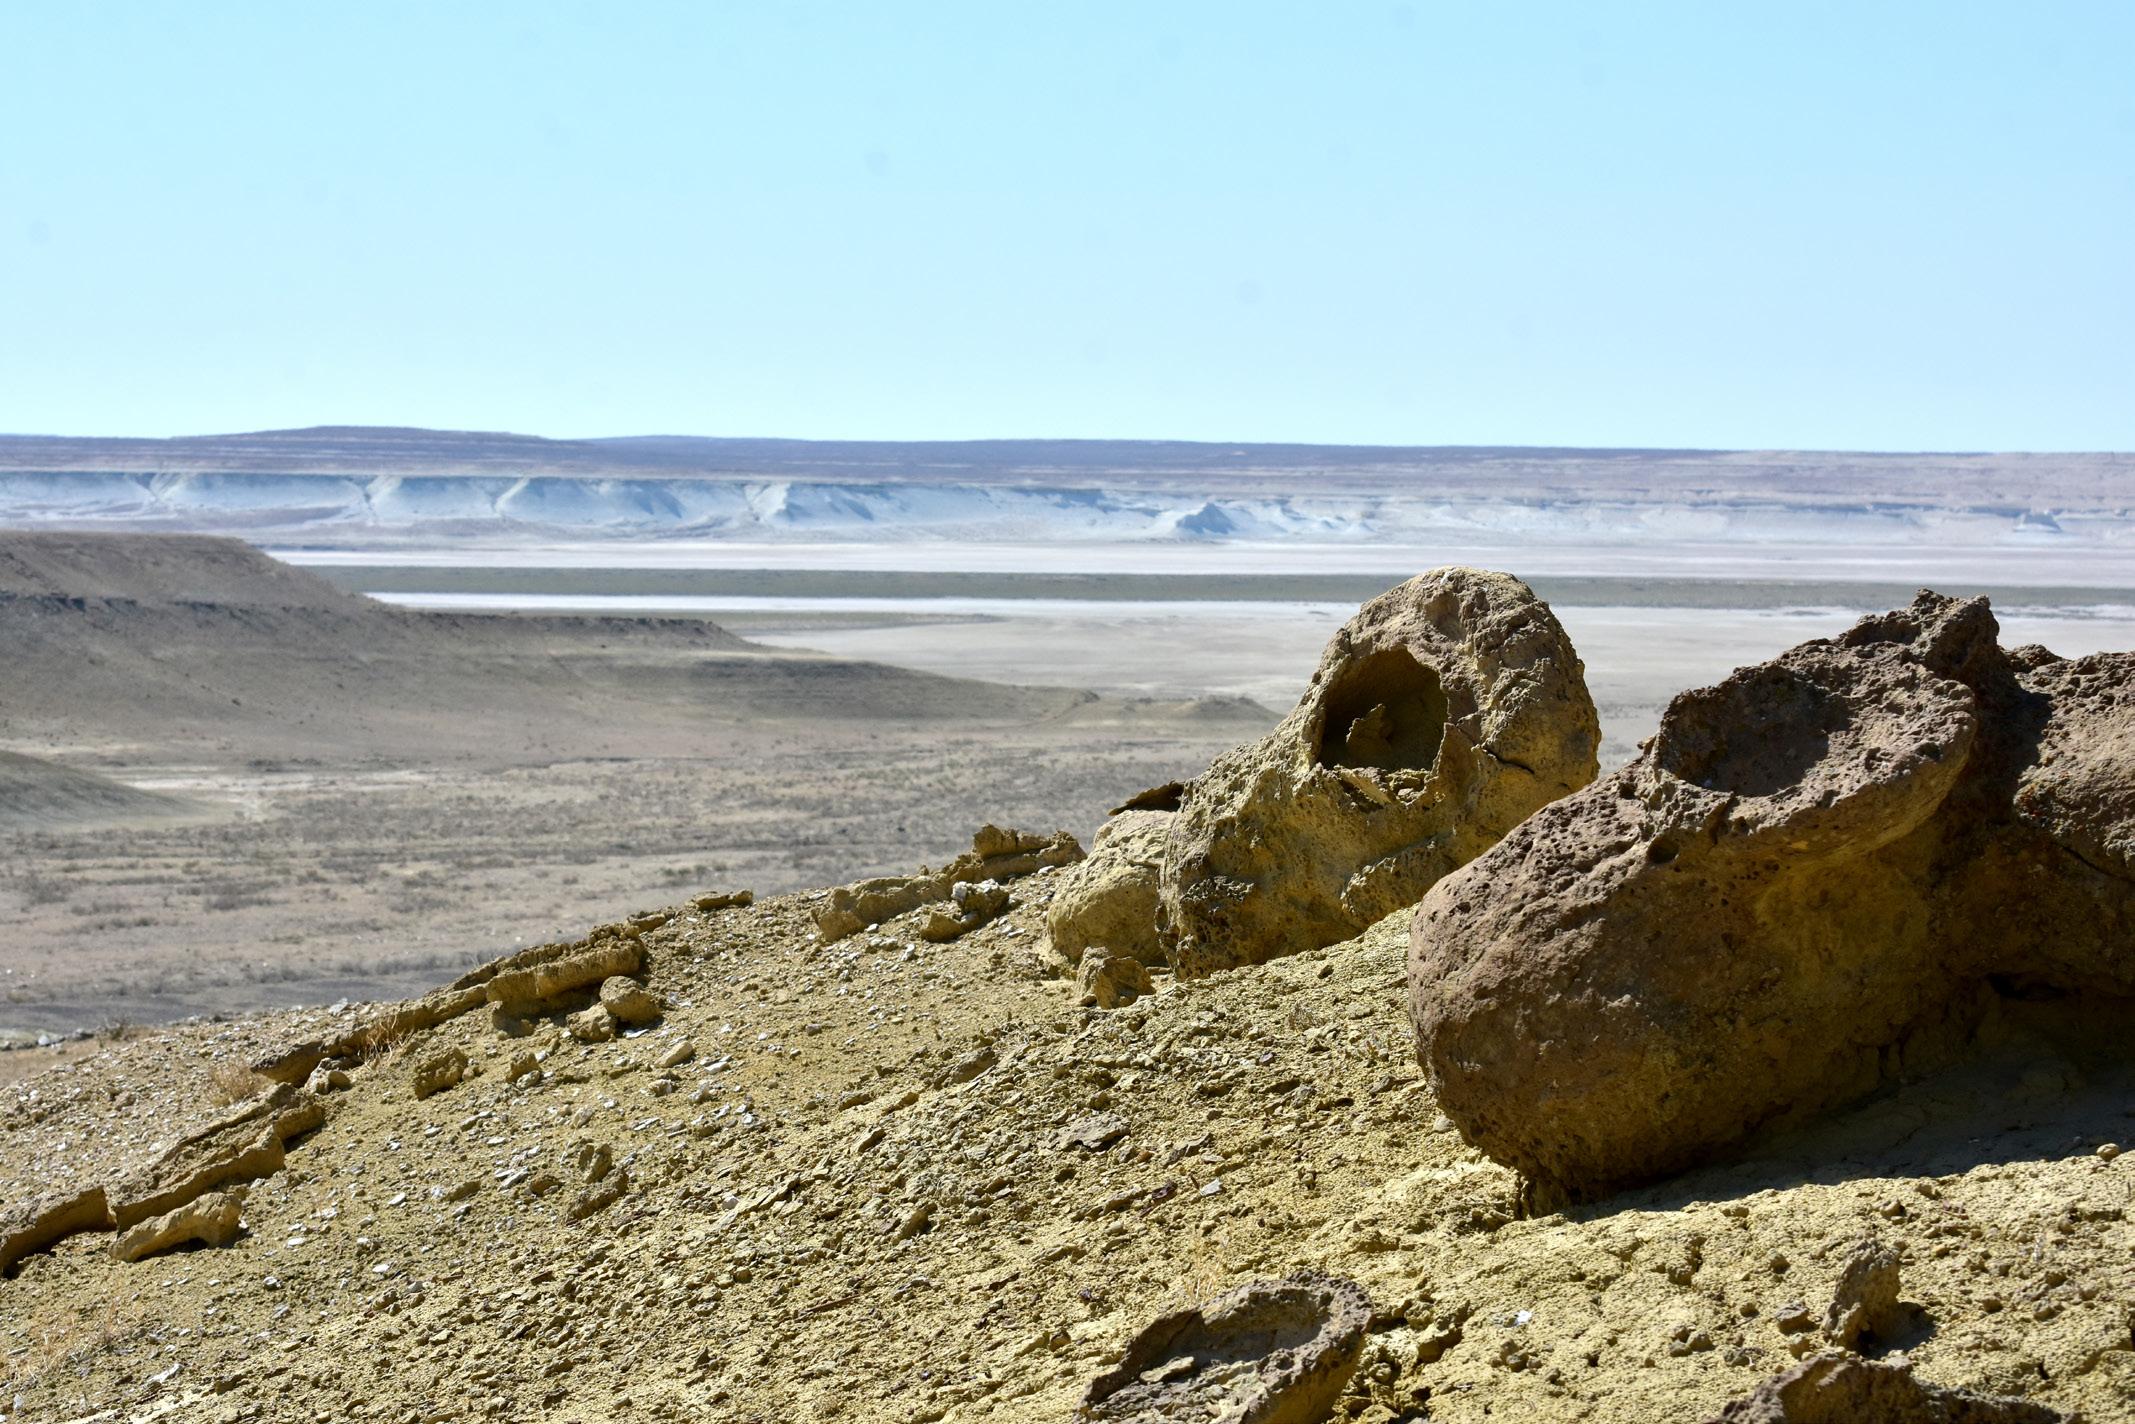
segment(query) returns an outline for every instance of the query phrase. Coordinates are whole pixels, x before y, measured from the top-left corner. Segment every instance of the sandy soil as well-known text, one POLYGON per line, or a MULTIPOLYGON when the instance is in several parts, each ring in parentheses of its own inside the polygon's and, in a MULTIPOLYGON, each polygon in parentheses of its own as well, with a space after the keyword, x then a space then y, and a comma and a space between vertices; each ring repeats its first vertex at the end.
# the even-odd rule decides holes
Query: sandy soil
MULTIPOLYGON (((645 934, 647 980, 669 1007, 642 1036, 582 1045, 553 1017, 508 1038, 480 1011, 399 1038, 323 1095, 326 1117, 246 1199, 236 1242, 122 1264, 94 1231, 27 1258, 0 1294, 0 1385, 21 1418, 882 1420, 921 1424, 1058 1419, 1154 1315, 1244 1280, 1309 1266, 1360 1281, 1375 1305, 1363 1363, 1335 1417, 1362 1422, 1586 1419, 1611 1424, 1701 1418, 1811 1349, 1846 1256, 1866 1238, 1900 1253, 1900 1324, 1861 1347, 1944 1385, 2025 1397, 2103 1424, 2135 1419, 2133 1155, 2126 1064, 2048 1042, 2013 1011, 1982 1064, 1907 1088, 1747 1157, 1570 1214, 1516 1220, 1513 1176, 1462 1145, 1420 1083, 1401 1006, 1402 925, 1394 921, 1343 945, 1176 988, 1112 1013, 1077 1008, 1042 939, 1046 876, 1016 882, 1019 909, 948 945, 919 937, 920 912, 827 946, 811 930, 812 896, 673 918, 645 934), (458 1085, 417 1100, 416 1074, 451 1051, 470 1067, 458 1085)), ((247 1088, 242 1067, 275 1045, 352 1026, 344 1010, 192 1027, 74 1060, 6 1094, 0 1198, 119 1178, 247 1088)))
POLYGON ((114 1024, 415 992, 471 964, 661 898, 678 886, 720 881, 773 893, 947 858, 986 819, 1068 827, 1086 836, 1122 797, 1196 770, 1244 729, 1226 735, 1113 727, 806 728, 750 737, 699 757, 629 758, 481 768, 136 769, 135 784, 177 792, 222 815, 174 824, 0 833, 0 1038, 14 1040, 114 1024))

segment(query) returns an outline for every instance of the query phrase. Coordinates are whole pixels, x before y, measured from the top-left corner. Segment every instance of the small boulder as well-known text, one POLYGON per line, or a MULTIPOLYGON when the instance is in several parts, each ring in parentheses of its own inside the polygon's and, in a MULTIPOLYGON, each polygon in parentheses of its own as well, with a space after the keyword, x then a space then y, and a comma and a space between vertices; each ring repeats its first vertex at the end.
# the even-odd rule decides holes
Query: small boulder
POLYGON ((1888 1340, 1902 1324, 1898 1303, 1900 1259, 1895 1251, 1871 1239, 1856 1244, 1844 1265, 1823 1325, 1826 1338, 1835 1345, 1853 1349, 1865 1335, 1888 1340))
POLYGON ((1328 1418, 1359 1361, 1373 1309, 1365 1290, 1354 1282, 1304 1272, 1283 1279, 1254 1281, 1219 1295, 1207 1303, 1161 1316, 1130 1342, 1119 1364, 1089 1385, 1078 1414, 1083 1420, 1158 1424, 1234 1420, 1262 1424, 1314 1424, 1328 1418))
POLYGON ((1128 955, 1114 954, 1105 947, 1095 946, 1086 951, 1078 968, 1076 983, 1077 1003, 1109 1010, 1132 1003, 1140 996, 1153 992, 1154 987, 1147 970, 1140 960, 1128 955))
POLYGON ((131 1262, 193 1242, 215 1247, 227 1246, 238 1238, 246 1187, 238 1186, 205 1194, 172 1210, 142 1222, 118 1234, 109 1250, 116 1260, 131 1262))
POLYGON ((1075 965, 1090 946, 1101 945, 1157 968, 1169 965, 1158 931, 1160 872, 1173 812, 1156 810, 1126 810, 1114 815, 1095 836, 1088 857, 1059 876, 1045 917, 1053 951, 1075 965))
POLYGON ((456 1048, 450 1048, 423 1058, 410 1071, 409 1078, 411 1090, 416 1099, 421 1100, 460 1083, 467 1073, 468 1059, 464 1052, 456 1048))
POLYGON ((662 1014, 664 1006, 660 998, 633 979, 615 975, 603 981, 599 993, 601 1003, 619 1024, 634 1027, 655 1023, 662 1014))

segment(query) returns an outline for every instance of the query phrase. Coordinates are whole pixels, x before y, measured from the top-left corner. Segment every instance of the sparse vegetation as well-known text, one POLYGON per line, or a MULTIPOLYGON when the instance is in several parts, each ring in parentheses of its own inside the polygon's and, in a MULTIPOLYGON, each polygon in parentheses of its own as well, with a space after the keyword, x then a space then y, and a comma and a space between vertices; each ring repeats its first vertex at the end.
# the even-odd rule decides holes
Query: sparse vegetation
POLYGON ((246 1100, 272 1087, 271 1081, 254 1072, 248 1065, 235 1062, 223 1062, 217 1064, 210 1072, 208 1095, 210 1102, 217 1107, 225 1107, 246 1100))

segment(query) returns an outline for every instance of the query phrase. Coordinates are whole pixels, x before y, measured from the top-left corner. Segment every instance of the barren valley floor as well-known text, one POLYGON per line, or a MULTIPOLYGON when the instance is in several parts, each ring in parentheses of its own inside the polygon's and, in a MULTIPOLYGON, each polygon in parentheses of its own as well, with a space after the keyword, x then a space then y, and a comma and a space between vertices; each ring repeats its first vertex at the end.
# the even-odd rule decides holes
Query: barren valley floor
MULTIPOLYGON (((813 572, 803 590, 750 597, 725 573, 704 593, 674 592, 642 570, 355 566, 324 568, 337 583, 432 607, 595 612, 623 628, 705 617, 807 667, 879 664, 988 683, 1096 691, 1135 715, 1075 714, 1063 703, 959 717, 962 683, 920 681, 890 716, 855 716, 847 694, 763 706, 757 690, 700 678, 650 733, 637 712, 596 711, 569 735, 544 725, 535 682, 509 689, 516 703, 427 708, 426 719, 460 724, 444 742, 403 726, 345 720, 306 740, 248 722, 164 746, 148 703, 113 736, 17 737, 1 746, 48 755, 187 802, 192 816, 0 826, 0 1040, 20 1041, 102 1025, 415 992, 458 968, 709 881, 780 893, 940 861, 983 821, 1070 830, 1086 840, 1110 806, 1142 787, 1198 771, 1215 752, 1270 725, 1293 702, 1329 633, 1354 609, 1324 575, 1150 579, 988 573, 969 579, 881 571, 813 572)), ((1626 761, 1670 697, 1902 596, 1902 584, 1569 578, 1543 582, 1582 655, 1602 720, 1604 765, 1626 761)), ((2135 644, 2135 598, 2122 589, 1995 588, 2008 642, 2039 641, 2069 655, 2135 644)), ((573 684, 649 677, 621 638, 573 672, 573 684)), ((476 647, 515 620, 461 615, 451 620, 476 647)))

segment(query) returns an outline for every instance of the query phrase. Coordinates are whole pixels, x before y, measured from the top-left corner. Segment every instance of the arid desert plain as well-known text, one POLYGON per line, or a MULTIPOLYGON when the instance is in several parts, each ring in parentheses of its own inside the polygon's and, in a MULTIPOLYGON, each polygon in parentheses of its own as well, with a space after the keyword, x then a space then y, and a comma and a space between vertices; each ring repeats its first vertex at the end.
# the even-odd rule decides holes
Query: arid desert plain
MULTIPOLYGON (((1433 1420, 2135 1420, 2135 1083, 2127 1056, 2130 659, 2135 619, 2109 470, 2066 461, 2058 517, 1936 491, 1983 475, 1958 461, 1886 509, 1788 485, 1769 456, 1755 497, 1633 489, 1602 515, 1537 498, 1421 511, 1367 479, 1331 514, 1227 474, 1217 495, 1032 493, 981 536, 955 499, 896 480, 691 495, 781 537, 589 531, 583 500, 617 498, 618 479, 582 480, 554 525, 524 529, 528 479, 462 500, 452 538, 399 524, 397 477, 24 476, 0 551, 0 1271, 0 1413, 10 1419, 1433 1420), (1034 538, 1061 512, 1148 525, 1138 538, 1034 538), (812 529, 809 500, 880 535, 812 529)), ((651 520, 687 502, 659 489, 623 502, 651 520)))

